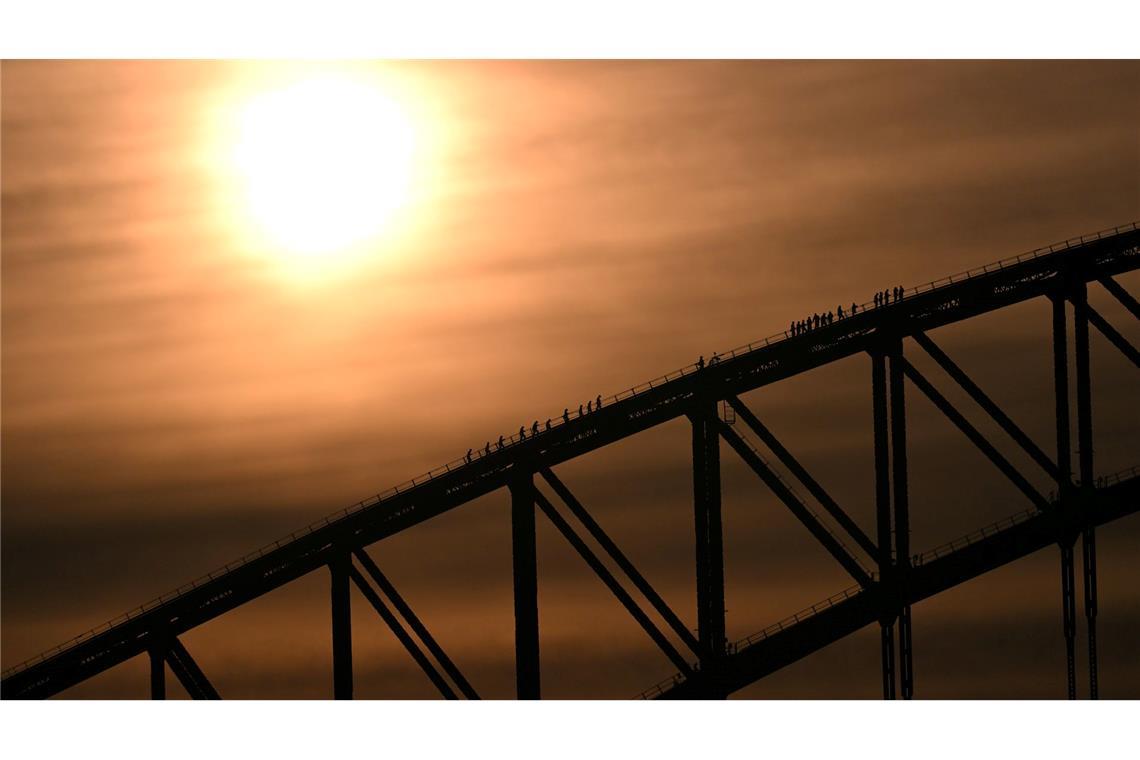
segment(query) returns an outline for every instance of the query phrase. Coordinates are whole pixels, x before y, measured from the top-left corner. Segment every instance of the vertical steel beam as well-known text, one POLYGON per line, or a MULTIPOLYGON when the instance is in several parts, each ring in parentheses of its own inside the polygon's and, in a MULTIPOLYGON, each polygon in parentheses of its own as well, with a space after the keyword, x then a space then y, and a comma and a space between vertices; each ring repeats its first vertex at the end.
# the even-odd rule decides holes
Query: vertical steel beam
POLYGON ((537 589, 537 564, 535 522, 535 489, 532 474, 528 472, 517 476, 510 482, 512 526, 512 550, 514 593, 516 672, 517 699, 540 699, 539 627, 537 589))
MULTIPOLYGON (((1062 503, 1068 496, 1071 490, 1071 453, 1066 310, 1064 297, 1056 295, 1052 297, 1052 310, 1057 459, 1057 492, 1062 503)), ((1067 695, 1069 699, 1076 699, 1075 652, 1075 640, 1076 630, 1075 613, 1073 553, 1071 536, 1062 536, 1060 541, 1063 627, 1066 649, 1067 695)))
POLYGON ((1052 297, 1054 377, 1055 392, 1058 494, 1062 494, 1069 489, 1071 482, 1071 455, 1067 331, 1065 301, 1061 296, 1052 297))
MULTIPOLYGON (((890 490, 887 391, 885 356, 874 350, 871 354, 872 364, 872 394, 875 472, 876 517, 878 550, 878 562, 880 587, 893 594, 890 583, 892 578, 891 496, 890 490)), ((883 689, 884 699, 895 699, 893 626, 894 616, 884 597, 882 614, 880 618, 883 689)))
MULTIPOLYGON (((1086 287, 1083 282, 1075 286, 1073 290, 1077 405, 1078 446, 1080 487, 1083 496, 1087 497, 1083 504, 1088 504, 1094 491, 1090 361, 1089 350, 1089 311, 1086 287)), ((1082 533, 1082 548, 1084 579, 1085 611, 1088 631, 1090 694, 1091 699, 1098 699, 1098 678, 1096 638, 1096 619, 1097 607, 1095 533, 1093 527, 1088 527, 1082 533)))
POLYGON ((350 578, 351 560, 348 552, 336 556, 329 564, 331 583, 332 650, 333 658, 333 683, 334 699, 353 699, 352 639, 351 634, 350 578))
POLYGON ((893 623, 881 623, 881 651, 883 690, 884 699, 891 700, 896 699, 895 688, 895 679, 894 672, 895 668, 894 657, 893 623))
POLYGON ((1076 621, 1075 587, 1073 546, 1071 542, 1062 543, 1061 550, 1062 596, 1063 610, 1063 620, 1067 659, 1067 695, 1070 700, 1076 700, 1076 670, 1075 655, 1076 621))
MULTIPOLYGON (((893 488, 895 542, 895 592, 900 600, 906 599, 907 576, 910 564, 908 486, 906 447, 906 426, 902 347, 901 340, 892 347, 889 371, 890 396, 891 454, 891 468, 893 488)), ((901 693, 902 699, 910 699, 913 691, 913 673, 910 606, 902 603, 899 608, 899 662, 901 693)))
POLYGON ((710 664, 719 661, 725 653, 724 583, 719 444, 720 438, 717 423, 716 400, 701 400, 691 419, 692 424, 694 505, 696 544, 698 626, 698 637, 705 654, 701 659, 710 664))
POLYGON ((152 700, 166 700, 165 675, 165 653, 162 647, 153 644, 148 650, 150 666, 150 691, 152 700))

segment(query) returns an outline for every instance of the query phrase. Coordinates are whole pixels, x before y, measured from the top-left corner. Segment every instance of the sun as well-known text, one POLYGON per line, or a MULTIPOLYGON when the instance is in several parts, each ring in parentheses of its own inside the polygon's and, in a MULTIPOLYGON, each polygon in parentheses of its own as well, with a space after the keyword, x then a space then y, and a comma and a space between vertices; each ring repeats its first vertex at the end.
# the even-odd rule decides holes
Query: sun
POLYGON ((375 84, 339 75, 310 76, 254 96, 239 108, 232 151, 232 166, 243 189, 249 219, 260 234, 262 243, 290 261, 315 265, 348 257, 382 232, 394 213, 408 201, 416 151, 415 128, 404 109, 375 84))

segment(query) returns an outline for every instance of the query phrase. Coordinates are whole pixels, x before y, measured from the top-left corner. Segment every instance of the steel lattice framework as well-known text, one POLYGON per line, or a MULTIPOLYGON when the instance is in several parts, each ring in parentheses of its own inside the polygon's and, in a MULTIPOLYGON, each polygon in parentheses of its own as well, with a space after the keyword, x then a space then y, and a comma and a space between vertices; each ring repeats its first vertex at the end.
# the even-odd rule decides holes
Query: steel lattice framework
POLYGON ((1088 629, 1090 697, 1097 697, 1095 528, 1140 510, 1140 469, 1097 478, 1093 462, 1089 344, 1090 323, 1139 368, 1140 352, 1087 303, 1087 286, 1098 282, 1140 320, 1140 304, 1112 278, 1140 267, 1140 228, 1134 223, 1052 246, 905 291, 902 298, 871 306, 812 331, 776 335, 615 395, 588 414, 570 415, 541 431, 501 439, 497 446, 465 457, 309 526, 5 672, 0 687, 4 698, 46 698, 144 652, 151 658, 151 696, 164 698, 167 665, 194 698, 218 698, 218 693, 178 638, 181 634, 313 571, 327 566, 331 580, 333 692, 338 699, 353 696, 350 588, 355 585, 446 698, 478 698, 478 694, 366 551, 367 546, 503 487, 511 499, 517 696, 536 699, 541 695, 535 537, 536 511, 546 515, 679 671, 640 696, 664 698, 721 698, 871 623, 881 626, 883 697, 913 696, 911 606, 933 595, 1051 545, 1060 547, 1063 621, 1068 667, 1068 697, 1076 698, 1075 640, 1077 625, 1075 546, 1081 544, 1084 609, 1088 629), (695 636, 553 471, 559 464, 684 415, 691 422, 698 623, 695 636), (737 643, 726 640, 719 461, 723 439, 855 580, 849 589, 737 643), (856 354, 870 356, 874 440, 876 536, 866 534, 742 401, 738 395, 856 354), (907 382, 936 406, 1027 498, 1029 509, 945 546, 917 554, 910 549, 905 396, 907 382), (927 334, 936 328, 1042 296, 1052 301, 1056 442, 1054 458, 1038 447, 927 334), (904 343, 920 347, 1057 485, 1047 499, 905 358, 904 343), (798 480, 834 523, 827 524, 769 463, 753 436, 798 480), (1071 462, 1070 375, 1075 376, 1077 469, 1071 462), (1072 305, 1075 372, 1069 370, 1067 308, 1072 305), (563 512, 571 514, 609 559, 599 556, 563 512), (626 588, 632 584, 664 624, 660 626, 626 588), (534 485, 537 474, 562 503, 558 506, 534 485), (624 583, 608 566, 620 568, 624 583))

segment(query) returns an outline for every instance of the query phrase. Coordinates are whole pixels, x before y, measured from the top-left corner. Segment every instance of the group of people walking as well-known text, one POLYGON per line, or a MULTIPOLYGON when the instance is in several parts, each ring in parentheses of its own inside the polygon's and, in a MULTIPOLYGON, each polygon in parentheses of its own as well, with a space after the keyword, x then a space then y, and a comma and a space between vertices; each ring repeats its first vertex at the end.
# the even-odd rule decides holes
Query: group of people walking
POLYGON ((904 288, 900 286, 889 290, 884 290, 876 293, 873 301, 875 306, 878 307, 902 300, 905 294, 904 288))
MULTIPOLYGON (((597 411, 602 408, 603 401, 600 393, 595 399, 587 402, 584 407, 581 403, 578 408, 578 416, 581 417, 597 411)), ((484 456, 492 454, 492 441, 487 441, 484 447, 480 450, 469 448, 464 457, 465 463, 470 464, 476 456, 484 456)), ((553 427, 552 418, 548 418, 540 428, 540 421, 535 420, 530 428, 530 437, 537 436, 541 432, 550 431, 553 427)), ((501 434, 494 446, 495 451, 502 449, 510 443, 501 434)), ((528 436, 526 425, 519 427, 517 443, 525 440, 528 436)), ((570 411, 568 407, 563 410, 562 418, 563 423, 568 423, 570 419, 570 411)))
MULTIPOLYGON (((854 302, 850 305, 850 310, 845 312, 841 304, 835 310, 824 313, 816 313, 802 320, 794 320, 790 323, 788 335, 794 337, 830 324, 837 320, 841 320, 855 315, 859 309, 858 305, 854 302)), ((902 300, 906 294, 903 287, 899 286, 875 293, 872 302, 875 308, 881 307, 902 300)))
MULTIPOLYGON (((855 315, 859 312, 859 307, 854 301, 846 312, 841 304, 835 310, 824 313, 815 313, 801 320, 794 320, 790 323, 788 335, 794 337, 855 315)), ((900 286, 875 293, 871 303, 877 308, 900 301, 905 297, 905 289, 900 286)), ((602 409, 602 398, 600 394, 592 401, 587 401, 585 405, 579 404, 577 412, 578 418, 602 409)), ((469 448, 464 458, 465 463, 471 463, 474 456, 484 456, 492 453, 492 444, 489 440, 480 452, 469 448)), ((552 419, 548 418, 542 427, 537 419, 530 427, 531 437, 552 429, 552 419)), ((519 427, 518 438, 519 443, 527 438, 527 429, 524 425, 519 427)), ((509 443, 500 435, 495 445, 496 450, 504 448, 509 443)), ((570 422, 570 411, 568 407, 563 410, 562 419, 564 424, 570 422)), ((702 354, 694 365, 699 370, 705 368, 705 360, 702 354)), ((714 353, 707 364, 712 365, 719 363, 720 356, 714 353)))

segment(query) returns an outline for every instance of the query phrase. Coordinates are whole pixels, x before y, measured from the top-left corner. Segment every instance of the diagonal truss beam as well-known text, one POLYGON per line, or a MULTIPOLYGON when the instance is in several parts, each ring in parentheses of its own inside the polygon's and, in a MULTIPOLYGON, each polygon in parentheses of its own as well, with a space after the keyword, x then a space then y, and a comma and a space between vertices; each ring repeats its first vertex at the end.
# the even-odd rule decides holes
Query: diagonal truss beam
POLYGON ((405 630, 393 613, 387 607, 375 591, 353 564, 349 566, 349 575, 363 595, 393 632, 401 643, 444 697, 448 699, 457 699, 455 692, 405 630))
POLYGON ((912 336, 916 343, 928 353, 942 368, 952 378, 974 399, 1006 433, 1018 443, 1026 453, 1054 479, 1058 477, 1059 471, 1056 465, 1033 441, 1023 430, 1012 421, 984 391, 924 333, 916 332, 912 336))
POLYGON ((586 562, 670 660, 687 676, 692 674, 692 667, 648 617, 600 560, 555 509, 551 503, 541 491, 535 489, 534 494, 537 506, 544 512, 550 521, 586 562))
POLYGON ((218 700, 222 698, 178 638, 174 637, 169 641, 166 658, 173 672, 193 699, 218 700))
POLYGON ((590 534, 629 578, 679 637, 694 654, 700 654, 700 645, 696 638, 662 598, 565 485, 548 466, 538 471, 559 497, 586 528, 590 534))
POLYGON ((729 396, 725 399, 735 411, 785 466, 797 477, 824 508, 851 536, 870 557, 877 557, 878 547, 846 513, 780 442, 771 432, 737 396, 729 396))
POLYGON ((956 410, 944 396, 940 393, 904 357, 898 357, 903 372, 915 385, 955 426, 959 428, 992 463, 1020 490, 1024 493, 1037 508, 1044 511, 1049 508, 1049 504, 1017 470, 995 449, 991 443, 956 410))
POLYGON ((1088 321, 1092 324, 1122 353, 1138 367, 1140 367, 1140 352, 1121 334, 1096 311, 1089 305, 1085 304, 1083 308, 1087 314, 1088 321))
POLYGON ((718 429, 721 435, 745 462, 789 509, 824 547, 863 588, 869 587, 873 581, 869 575, 840 543, 831 534, 749 446, 744 442, 742 438, 725 423, 718 421, 718 429))
POLYGON ((1106 290, 1111 294, 1135 316, 1140 321, 1140 303, 1134 298, 1118 283, 1110 277, 1103 277, 1098 280, 1106 290))
POLYGON ((412 629, 466 698, 479 700, 479 696, 462 673, 415 614, 393 585, 381 571, 369 555, 361 547, 352 552, 373 581, 388 598, 396 609, 404 618, 412 629))

